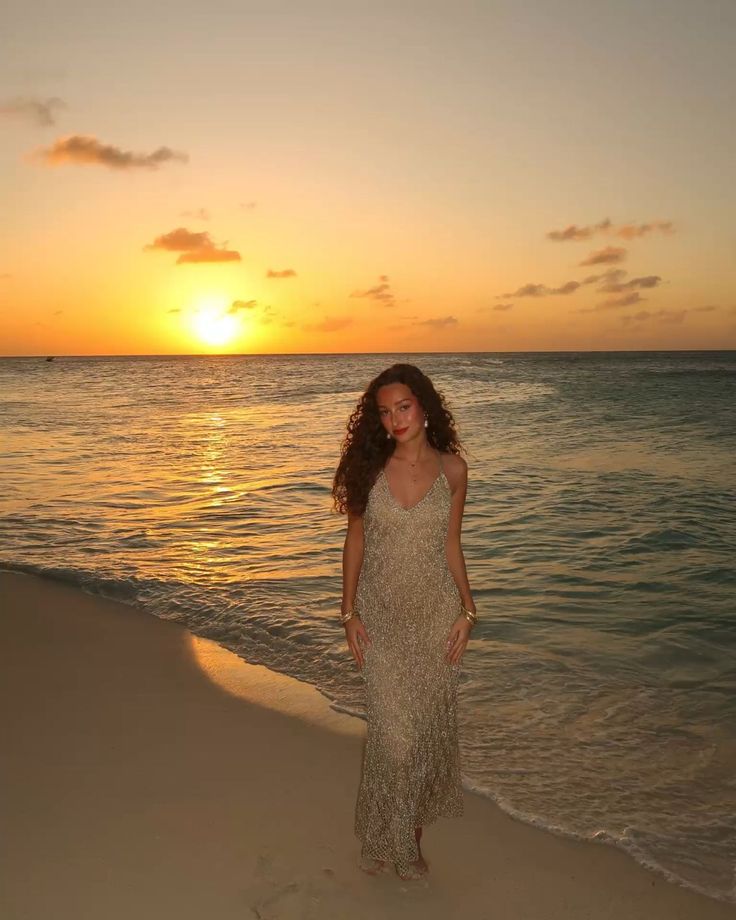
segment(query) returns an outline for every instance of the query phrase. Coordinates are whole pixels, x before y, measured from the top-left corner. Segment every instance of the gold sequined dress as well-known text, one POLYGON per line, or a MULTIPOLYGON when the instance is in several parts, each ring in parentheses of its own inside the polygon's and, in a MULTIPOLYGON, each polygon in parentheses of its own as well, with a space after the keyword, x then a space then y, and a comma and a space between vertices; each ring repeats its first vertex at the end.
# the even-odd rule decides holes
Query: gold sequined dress
POLYGON ((362 855, 394 863, 402 873, 419 857, 414 830, 441 817, 460 816, 463 812, 456 715, 456 693, 460 667, 444 661, 448 634, 460 610, 460 596, 447 563, 445 546, 452 494, 437 452, 439 472, 431 487, 418 502, 406 510, 395 501, 382 470, 372 487, 364 515, 364 555, 354 604, 372 643, 365 648, 363 674, 366 693, 367 735, 356 807, 355 831, 362 844, 362 855))

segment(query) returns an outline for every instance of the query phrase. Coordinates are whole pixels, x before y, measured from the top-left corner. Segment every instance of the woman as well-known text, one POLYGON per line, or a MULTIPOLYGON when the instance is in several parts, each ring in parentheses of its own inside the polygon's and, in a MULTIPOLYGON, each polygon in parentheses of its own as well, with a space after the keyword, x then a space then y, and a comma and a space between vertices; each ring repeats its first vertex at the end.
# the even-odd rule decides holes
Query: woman
POLYGON ((361 868, 375 875, 393 863, 401 879, 419 879, 429 871, 419 845, 423 826, 442 816, 460 816, 463 810, 456 723, 456 694, 460 663, 476 618, 461 545, 461 529, 468 475, 451 413, 427 376, 411 364, 395 364, 377 376, 369 385, 351 416, 333 486, 336 508, 349 516, 343 555, 342 617, 348 646, 365 679, 368 728, 355 816, 355 833, 362 842, 361 868))

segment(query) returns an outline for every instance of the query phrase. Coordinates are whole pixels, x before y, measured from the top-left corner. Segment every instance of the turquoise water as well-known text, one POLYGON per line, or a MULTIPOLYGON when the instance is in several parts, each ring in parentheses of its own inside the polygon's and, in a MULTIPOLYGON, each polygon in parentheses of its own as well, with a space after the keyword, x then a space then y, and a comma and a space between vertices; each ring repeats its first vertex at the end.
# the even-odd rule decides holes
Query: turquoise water
POLYGON ((367 380, 396 359, 412 361, 430 375, 449 401, 468 451, 470 477, 462 542, 481 619, 464 662, 460 706, 463 767, 468 787, 493 798, 508 812, 551 830, 618 845, 646 866, 715 897, 736 900, 736 431, 736 352, 729 352, 426 355, 0 359, 0 469, 4 486, 0 507, 0 565, 58 577, 173 619, 257 662, 317 685, 340 709, 362 712, 361 688, 337 621, 344 520, 332 511, 329 490, 347 418, 367 380))

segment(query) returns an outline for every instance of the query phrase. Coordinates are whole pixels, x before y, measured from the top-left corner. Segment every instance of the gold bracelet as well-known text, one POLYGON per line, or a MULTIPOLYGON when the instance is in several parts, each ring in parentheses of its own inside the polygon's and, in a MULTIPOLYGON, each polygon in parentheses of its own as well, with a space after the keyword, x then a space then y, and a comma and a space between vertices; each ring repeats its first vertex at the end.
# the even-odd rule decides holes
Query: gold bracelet
POLYGON ((471 611, 462 604, 460 604, 462 613, 465 617, 470 623, 472 628, 477 622, 477 614, 473 611, 471 611))
POLYGON ((346 623, 353 617, 358 615, 353 608, 345 612, 341 612, 339 616, 340 620, 340 623, 344 625, 346 623))

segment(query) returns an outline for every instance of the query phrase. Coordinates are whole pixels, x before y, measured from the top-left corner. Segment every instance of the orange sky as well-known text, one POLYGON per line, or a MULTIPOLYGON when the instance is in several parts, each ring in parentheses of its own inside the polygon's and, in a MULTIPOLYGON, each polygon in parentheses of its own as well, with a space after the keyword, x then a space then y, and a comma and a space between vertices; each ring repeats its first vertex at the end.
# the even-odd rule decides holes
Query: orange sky
POLYGON ((635 2, 397 3, 389 7, 331 3, 237 4, 216 0, 206 8, 186 0, 172 17, 168 6, 134 3, 115 9, 77 0, 63 4, 64 15, 40 20, 30 4, 12 1, 0 47, 0 198, 5 206, 0 253, 0 354, 111 354, 736 348, 736 302, 733 159, 736 134, 731 108, 736 8, 731 3, 635 2))

